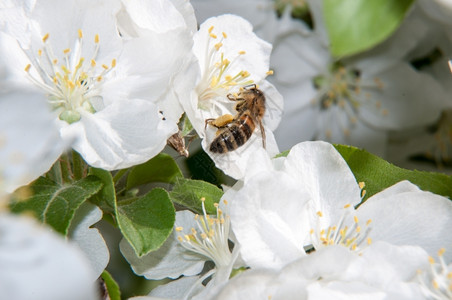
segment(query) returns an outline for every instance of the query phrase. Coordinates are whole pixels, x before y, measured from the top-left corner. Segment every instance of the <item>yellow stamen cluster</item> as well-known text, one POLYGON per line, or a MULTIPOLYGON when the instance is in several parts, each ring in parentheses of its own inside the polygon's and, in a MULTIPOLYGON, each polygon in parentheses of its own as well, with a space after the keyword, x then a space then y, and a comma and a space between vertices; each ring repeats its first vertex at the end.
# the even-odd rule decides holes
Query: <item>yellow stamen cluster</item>
POLYGON ((67 48, 62 50, 62 59, 56 58, 49 42, 50 38, 49 32, 42 37, 43 47, 38 50, 37 58, 33 64, 39 77, 30 73, 32 65, 28 64, 25 68, 28 77, 32 82, 46 91, 49 95, 49 101, 55 109, 61 110, 60 119, 64 120, 70 123, 78 121, 80 115, 77 111, 78 108, 82 108, 87 111, 91 112, 95 111, 89 99, 98 96, 99 90, 99 84, 112 69, 116 67, 116 59, 112 60, 111 65, 102 64, 102 70, 99 72, 96 68, 96 59, 99 49, 99 35, 95 35, 94 40, 95 48, 93 56, 86 65, 85 58, 82 56, 83 32, 80 28, 77 32, 78 41, 74 49, 67 48))
MULTIPOLYGON (((201 197, 203 213, 202 217, 196 214, 194 218, 197 228, 192 227, 189 234, 183 234, 182 236, 178 236, 178 239, 187 250, 200 254, 213 261, 216 266, 227 266, 230 262, 232 258, 228 243, 229 233, 229 216, 225 216, 217 203, 214 204, 217 212, 215 216, 207 215, 205 208, 205 199, 201 197)), ((175 227, 176 232, 182 233, 183 229, 182 227, 175 227)), ((227 205, 226 201, 222 202, 227 205)))
POLYGON ((445 252, 444 247, 438 251, 438 256, 439 262, 437 263, 433 257, 429 257, 430 269, 426 272, 418 271, 418 279, 421 285, 423 291, 426 296, 432 299, 452 299, 452 268, 446 264, 443 256, 445 252))
POLYGON ((225 32, 221 32, 221 39, 218 40, 218 35, 214 33, 214 26, 211 26, 208 30, 208 38, 209 36, 207 63, 206 70, 202 82, 198 88, 199 92, 199 98, 202 100, 206 100, 218 95, 226 95, 230 89, 238 85, 245 86, 253 83, 253 80, 249 80, 250 73, 246 70, 242 70, 233 75, 228 73, 238 57, 247 53, 242 50, 237 53, 239 54, 230 61, 221 50, 228 36, 225 32), (211 45, 211 41, 215 41, 212 47, 211 45))
POLYGON ((326 228, 320 225, 324 216, 323 212, 319 211, 315 213, 318 217, 317 228, 312 228, 310 232, 312 243, 314 248, 317 249, 327 246, 334 245, 341 245, 353 250, 361 249, 363 246, 371 244, 372 240, 368 236, 370 230, 369 226, 371 222, 370 218, 365 224, 365 228, 363 229, 357 216, 355 215, 351 218, 349 217, 354 213, 354 209, 350 204, 344 205, 344 213, 337 224, 331 224, 326 228))

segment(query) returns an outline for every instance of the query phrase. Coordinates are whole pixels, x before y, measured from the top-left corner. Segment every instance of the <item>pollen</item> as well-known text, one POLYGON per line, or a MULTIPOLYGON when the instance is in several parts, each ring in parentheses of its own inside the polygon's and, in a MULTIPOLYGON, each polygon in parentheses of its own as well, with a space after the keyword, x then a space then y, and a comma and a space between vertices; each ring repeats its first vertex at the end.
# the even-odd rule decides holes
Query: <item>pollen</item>
POLYGON ((24 70, 26 71, 24 72, 29 72, 30 68, 31 68, 31 64, 27 64, 24 70))
POLYGON ((49 37, 49 33, 47 33, 42 37, 42 41, 45 43, 48 39, 49 37))
POLYGON ((218 52, 219 50, 223 45, 224 44, 220 42, 220 43, 215 44, 214 47, 218 52))
POLYGON ((246 51, 242 50, 238 52, 239 55, 243 55, 246 54, 246 51))
POLYGON ((223 39, 224 37, 226 39, 227 38, 227 34, 224 32, 222 32, 223 39))
POLYGON ((97 33, 94 38, 94 41, 97 45, 99 42, 99 36, 97 33))
POLYGON ((218 38, 217 37, 214 33, 210 33, 209 36, 214 39, 218 38))
POLYGON ((266 72, 266 75, 273 75, 274 73, 274 71, 272 70, 270 70, 266 72))
POLYGON ((81 40, 83 37, 83 33, 81 29, 78 29, 78 36, 81 40))
POLYGON ((213 30, 214 28, 213 24, 208 30, 209 35, 213 30))
POLYGON ((62 51, 64 52, 62 53, 67 54, 71 52, 71 49, 69 48, 67 48, 62 51))

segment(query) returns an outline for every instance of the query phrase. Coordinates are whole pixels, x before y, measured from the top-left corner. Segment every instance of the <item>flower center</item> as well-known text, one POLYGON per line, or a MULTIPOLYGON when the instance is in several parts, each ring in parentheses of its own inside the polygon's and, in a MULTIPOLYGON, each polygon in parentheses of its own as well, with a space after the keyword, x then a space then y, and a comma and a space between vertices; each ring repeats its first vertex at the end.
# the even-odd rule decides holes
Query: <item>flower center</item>
POLYGON ((343 118, 334 115, 326 120, 335 120, 336 124, 326 124, 325 134, 327 138, 331 138, 331 128, 339 125, 343 134, 347 137, 350 133, 350 129, 357 123, 359 116, 359 111, 362 105, 371 105, 372 109, 378 109, 382 115, 388 114, 387 110, 381 108, 381 104, 378 100, 373 102, 369 93, 362 93, 362 88, 383 89, 383 84, 379 78, 375 78, 372 84, 362 84, 360 76, 360 71, 356 69, 348 69, 340 62, 336 62, 331 65, 328 74, 322 74, 312 78, 314 87, 318 91, 314 99, 310 100, 312 104, 318 106, 320 110, 330 113, 339 113, 346 116, 346 124, 343 123, 343 118))
POLYGON ((82 48, 84 40, 82 31, 78 29, 78 37, 76 41, 74 49, 64 49, 60 55, 54 54, 49 39, 49 34, 44 35, 42 39, 42 48, 38 50, 37 56, 31 57, 29 56, 31 63, 26 66, 27 77, 36 85, 48 93, 48 99, 53 109, 60 111, 59 118, 70 124, 79 120, 81 117, 79 108, 92 113, 96 112, 96 108, 101 108, 103 104, 100 94, 102 85, 104 78, 116 65, 116 59, 113 59, 110 66, 104 64, 98 67, 96 60, 99 50, 99 37, 96 33, 94 40, 94 51, 91 59, 86 59, 82 55, 82 48), (32 65, 37 72, 37 76, 33 76, 30 72, 32 65))
POLYGON ((355 214, 355 210, 352 205, 348 204, 343 207, 342 215, 337 224, 325 224, 323 212, 319 211, 316 214, 317 219, 316 226, 310 230, 312 246, 317 250, 331 245, 341 245, 353 250, 359 250, 370 244, 372 242, 368 235, 371 229, 370 225, 372 220, 367 220, 363 226, 355 214))
POLYGON ((428 298, 441 300, 452 299, 452 269, 448 266, 444 260, 443 255, 446 249, 442 249, 438 251, 439 263, 436 263, 432 257, 429 258, 430 266, 430 270, 426 273, 418 272, 418 279, 421 285, 422 290, 428 298))
MULTIPOLYGON (((231 88, 238 86, 245 86, 253 83, 253 80, 248 79, 250 74, 247 70, 242 70, 234 74, 230 72, 232 67, 236 62, 239 57, 246 54, 246 52, 242 50, 237 52, 235 56, 230 59, 228 59, 222 51, 223 43, 227 43, 227 34, 222 31, 220 38, 213 31, 215 26, 211 26, 208 30, 208 41, 206 49, 206 64, 201 81, 197 88, 199 99, 202 100, 207 100, 217 96, 225 97, 229 92, 231 88)), ((199 106, 203 109, 207 109, 204 104, 200 101, 199 106)))
MULTIPOLYGON (((217 203, 215 205, 217 211, 216 216, 211 216, 206 213, 204 202, 206 199, 202 198, 202 202, 203 216, 195 215, 196 228, 191 228, 191 233, 178 236, 178 239, 185 248, 190 251, 201 254, 214 262, 217 268, 224 266, 228 266, 233 258, 229 248, 228 237, 229 239, 230 221, 229 216, 225 216, 217 203)), ((176 227, 176 232, 182 232, 184 228, 180 227, 176 227)), ((227 204, 226 200, 224 203, 227 204)))

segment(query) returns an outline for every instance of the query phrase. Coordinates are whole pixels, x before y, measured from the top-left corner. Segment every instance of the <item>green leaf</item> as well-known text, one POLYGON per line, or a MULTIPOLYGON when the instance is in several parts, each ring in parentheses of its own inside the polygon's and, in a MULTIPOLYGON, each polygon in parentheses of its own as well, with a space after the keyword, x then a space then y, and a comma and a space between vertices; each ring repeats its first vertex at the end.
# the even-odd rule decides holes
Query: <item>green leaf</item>
POLYGON ((112 176, 110 172, 102 169, 90 168, 89 174, 97 177, 103 183, 103 187, 100 192, 93 196, 90 201, 100 207, 104 212, 115 215, 116 213, 116 195, 115 188, 112 176))
POLYGON ((216 186, 205 181, 188 179, 183 178, 179 178, 170 193, 171 200, 176 203, 186 207, 198 213, 202 213, 201 204, 201 198, 205 198, 205 203, 206 211, 210 214, 216 213, 216 208, 214 207, 214 203, 218 203, 221 198, 224 192, 216 186))
POLYGON ((396 166, 364 150, 349 146, 339 145, 334 145, 345 160, 354 174, 358 182, 365 182, 366 195, 365 199, 402 180, 408 180, 422 189, 437 194, 452 198, 452 178, 444 174, 403 169, 396 166))
POLYGON ((107 295, 110 297, 102 297, 102 299, 121 300, 121 295, 120 291, 119 286, 108 271, 104 270, 101 276, 105 284, 107 295))
POLYGON ((324 0, 324 17, 330 40, 332 54, 337 57, 352 55, 369 49, 386 39, 395 31, 403 20, 409 8, 414 1, 412 0, 324 0))
POLYGON ((155 188, 141 197, 118 202, 117 211, 118 209, 117 219, 120 229, 123 235, 134 249, 137 255, 140 257, 159 248, 167 238, 171 232, 175 221, 175 209, 166 190, 159 188, 155 188))
POLYGON ((27 188, 32 195, 27 199, 21 200, 18 194, 14 195, 10 210, 16 213, 31 212, 41 221, 51 226, 57 231, 66 235, 71 222, 74 216, 75 212, 82 203, 95 194, 103 187, 102 183, 97 177, 89 176, 73 183, 61 185, 44 177, 40 177, 27 188))
POLYGON ((132 168, 128 176, 126 185, 127 189, 130 189, 137 186, 153 182, 157 182, 174 183, 177 177, 182 177, 182 173, 178 166, 174 160, 169 154, 161 153, 156 156, 150 160, 145 163, 136 166, 132 168))

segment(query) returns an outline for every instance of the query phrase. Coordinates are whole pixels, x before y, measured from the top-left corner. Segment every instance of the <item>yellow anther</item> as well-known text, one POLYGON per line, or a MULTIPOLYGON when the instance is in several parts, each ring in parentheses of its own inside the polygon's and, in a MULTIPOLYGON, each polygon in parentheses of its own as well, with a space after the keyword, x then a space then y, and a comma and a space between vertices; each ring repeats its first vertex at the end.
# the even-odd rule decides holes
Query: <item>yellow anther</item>
POLYGON ((72 81, 68 80, 67 82, 68 86, 72 89, 74 89, 75 85, 72 81))
POLYGON ((356 250, 357 246, 356 242, 355 244, 353 244, 351 248, 352 250, 356 250))
POLYGON ((365 182, 359 182, 358 185, 359 183, 359 188, 362 189, 365 187, 365 182))
POLYGON ((81 29, 78 29, 78 35, 80 39, 83 38, 83 33, 81 29))
POLYGON ((99 36, 97 33, 94 38, 94 40, 96 44, 99 43, 99 36))
POLYGON ((42 37, 42 41, 45 42, 47 41, 49 37, 49 33, 47 33, 42 37))
POLYGON ((447 273, 447 277, 448 279, 452 279, 452 272, 448 272, 450 273, 447 273))
POLYGON ((366 225, 369 225, 372 221, 370 218, 368 221, 367 219, 366 225))
POLYGON ((217 76, 213 76, 210 84, 210 87, 213 88, 217 85, 219 80, 217 76))
POLYGON ((76 67, 76 69, 79 69, 83 64, 84 60, 83 56, 82 58, 80 58, 79 62, 76 67))
POLYGON ((205 197, 201 197, 200 200, 203 202, 206 200, 205 197))
POLYGON ((439 285, 436 280, 432 280, 432 284, 435 289, 439 289, 439 285))
POLYGON ((445 253, 446 249, 445 248, 441 248, 438 252, 438 256, 441 256, 445 253))
POLYGON ((223 203, 226 205, 228 205, 228 201, 225 199, 224 198, 223 203))
POLYGON ((65 54, 67 54, 72 50, 70 48, 67 48, 63 50, 64 55, 65 54))
POLYGON ((188 241, 190 241, 190 236, 188 235, 184 235, 184 238, 188 241))
POLYGON ((316 214, 320 217, 324 216, 322 215, 324 214, 320 211, 319 210, 316 214))
POLYGON ((354 222, 356 223, 360 222, 359 221, 357 216, 354 216, 354 222))
POLYGON ((315 230, 314 232, 314 229, 311 229, 310 232, 311 235, 314 234, 315 230))
POLYGON ((325 234, 325 230, 323 228, 320 232, 320 236, 323 236, 325 234))
POLYGON ((372 239, 371 238, 367 238, 367 243, 369 246, 372 242, 372 239))
POLYGON ((55 65, 59 62, 57 61, 59 60, 55 59, 51 62, 55 65))
POLYGON ((266 73, 266 75, 273 75, 274 73, 274 71, 272 70, 268 70, 266 73))
POLYGON ((241 72, 241 76, 245 78, 249 76, 250 74, 248 71, 244 70, 242 71, 241 72))
POLYGON ((226 81, 231 81, 233 79, 231 75, 226 75, 225 78, 226 81))
POLYGON ((196 235, 197 232, 195 228, 191 228, 191 231, 193 235, 196 235))
POLYGON ((204 233, 201 233, 200 235, 202 239, 206 239, 207 237, 208 236, 204 233))
POLYGON ((183 242, 183 238, 180 236, 178 236, 177 239, 181 242, 183 242))
POLYGON ((362 190, 361 193, 361 198, 365 198, 364 197, 366 194, 366 190, 362 190))
POLYGON ((345 208, 349 208, 351 205, 352 204, 347 204, 343 207, 345 208))
POLYGON ((214 45, 214 46, 217 51, 221 48, 223 44, 222 43, 218 43, 214 45))
POLYGON ((213 24, 208 30, 209 35, 210 34, 214 28, 213 24))
POLYGON ((246 51, 242 50, 238 52, 239 55, 243 55, 246 54, 246 51))
POLYGON ((210 33, 209 36, 214 39, 218 38, 217 37, 214 33, 210 33))
POLYGON ((181 232, 183 229, 183 227, 179 226, 178 225, 175 229, 176 231, 181 232))
POLYGON ((42 49, 39 49, 38 52, 38 56, 42 56, 42 49))
POLYGON ((112 59, 111 67, 114 68, 115 67, 117 62, 116 59, 112 59))
POLYGON ((227 34, 224 32, 222 32, 223 38, 227 38, 227 34))
POLYGON ((61 67, 61 68, 65 74, 67 74, 71 73, 64 65, 62 66, 61 67))
POLYGON ((59 83, 57 77, 53 77, 53 81, 56 86, 58 83, 59 83))
POLYGON ((107 65, 103 64, 102 63, 102 67, 106 70, 110 69, 109 68, 107 65))
POLYGON ((103 77, 101 76, 99 76, 95 79, 99 82, 103 80, 103 77))
POLYGON ((359 226, 356 227, 356 232, 359 233, 360 233, 361 229, 361 227, 359 226))
POLYGON ((435 262, 434 258, 430 256, 429 257, 428 259, 430 264, 434 264, 435 262))
POLYGON ((219 204, 217 203, 215 203, 213 204, 215 208, 218 208, 219 206, 219 204))
POLYGON ((94 67, 96 66, 96 61, 93 59, 91 59, 91 66, 94 67))
POLYGON ((27 64, 24 70, 27 72, 29 72, 30 68, 31 68, 31 64, 27 64))

